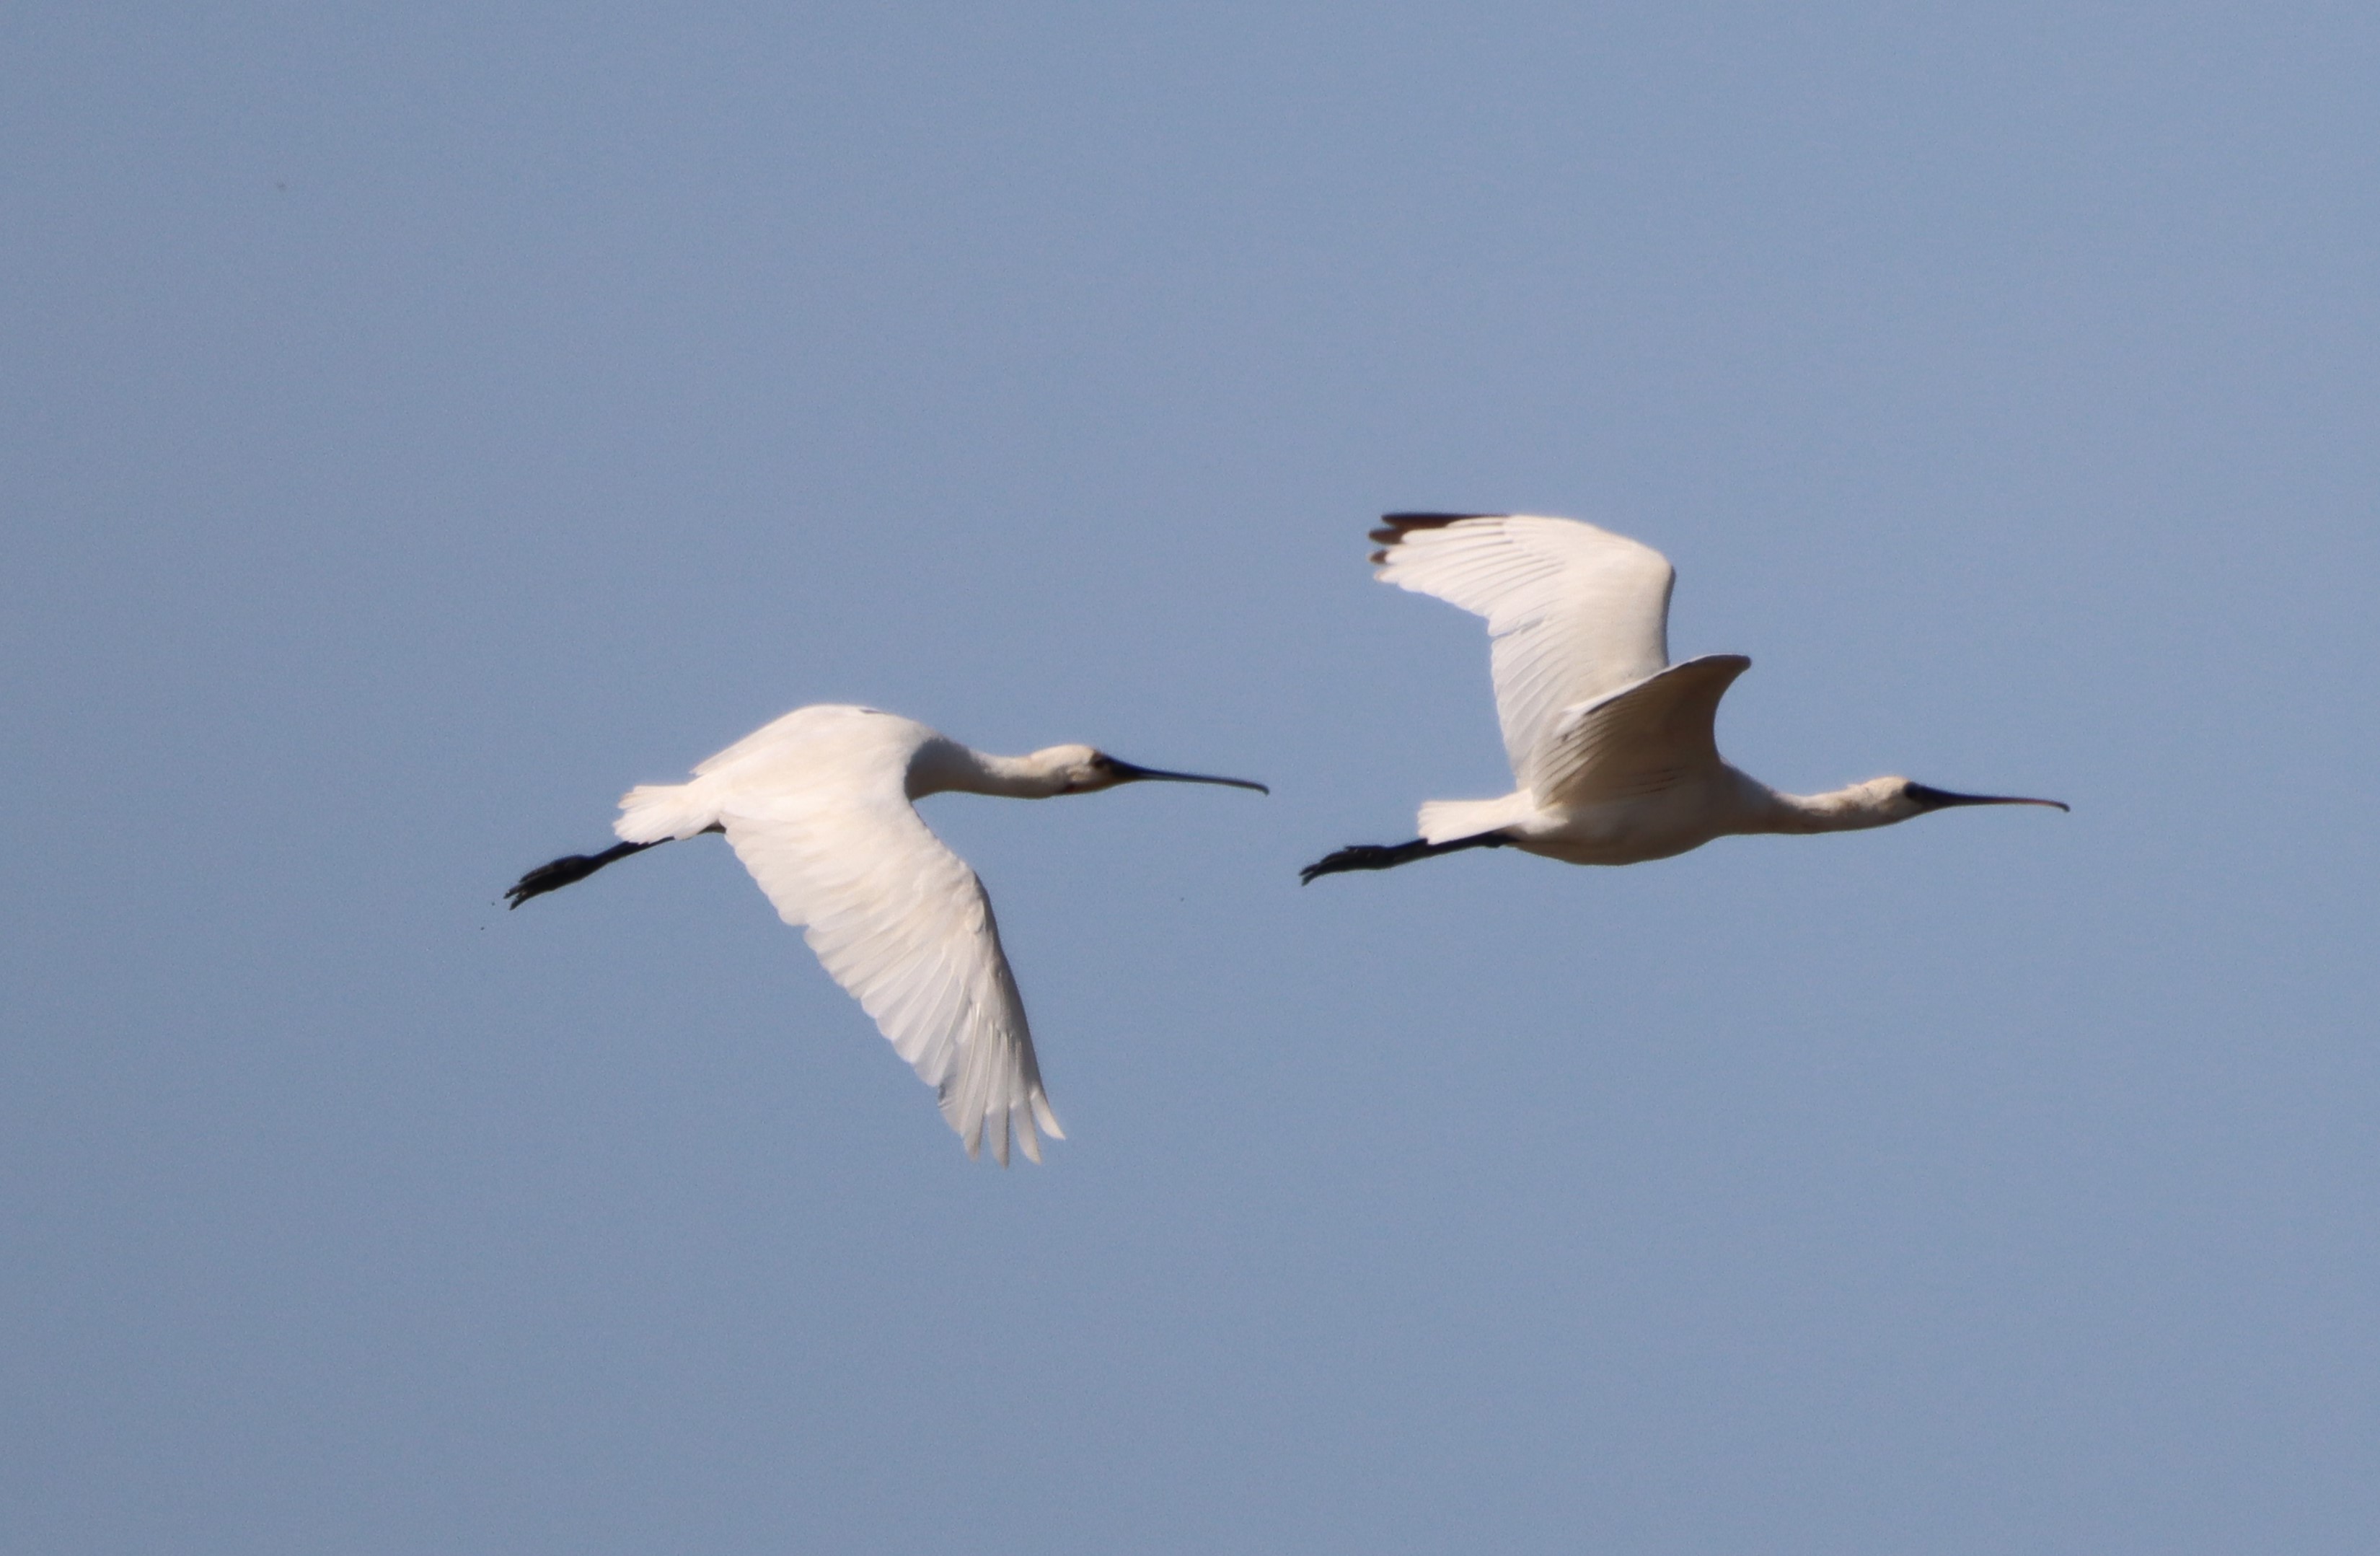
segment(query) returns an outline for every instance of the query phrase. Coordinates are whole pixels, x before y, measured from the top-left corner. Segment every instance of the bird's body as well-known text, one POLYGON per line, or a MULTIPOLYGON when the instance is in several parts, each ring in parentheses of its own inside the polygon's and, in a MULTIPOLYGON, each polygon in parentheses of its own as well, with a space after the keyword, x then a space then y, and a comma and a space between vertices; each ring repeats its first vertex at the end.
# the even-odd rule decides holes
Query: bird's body
POLYGON ((1774 790, 1720 759, 1713 727, 1719 699, 1752 662, 1737 654, 1668 662, 1667 611, 1675 573, 1663 556, 1641 543, 1577 521, 1528 515, 1390 515, 1372 536, 1382 546, 1373 556, 1380 580, 1445 600, 1488 618, 1500 719, 1517 788, 1498 799, 1426 802, 1419 810, 1419 838, 1400 845, 1353 845, 1307 867, 1302 877, 1390 867, 1469 847, 1511 847, 1574 864, 1624 865, 1675 856, 1729 833, 1840 832, 1884 825, 1953 805, 2058 802, 1949 793, 1891 776, 1807 797, 1774 790))
POLYGON ((1135 767, 1077 744, 1011 758, 982 754, 914 721, 865 707, 819 704, 792 711, 698 765, 689 783, 631 789, 613 829, 623 842, 601 856, 571 856, 530 872, 508 893, 514 906, 579 879, 624 856, 665 842, 721 832, 787 923, 801 929, 828 972, 858 1002, 919 1076, 937 1088, 943 1114, 974 1155, 986 1134, 1004 1166, 1012 1131, 1027 1158, 1039 1161, 1038 1132, 1062 1138, 1042 1085, 1023 1004, 1003 952, 989 897, 976 873, 927 827, 911 802, 942 791, 1038 798, 1151 780, 1263 785, 1135 767))
POLYGON ((1524 794, 1509 797, 1510 808, 1512 819, 1498 827, 1514 848, 1574 864, 1625 865, 1668 857, 1692 850, 1721 834, 1756 830, 1766 797, 1742 773, 1723 766, 1683 775, 1675 784, 1649 796, 1571 806, 1544 806, 1524 794))

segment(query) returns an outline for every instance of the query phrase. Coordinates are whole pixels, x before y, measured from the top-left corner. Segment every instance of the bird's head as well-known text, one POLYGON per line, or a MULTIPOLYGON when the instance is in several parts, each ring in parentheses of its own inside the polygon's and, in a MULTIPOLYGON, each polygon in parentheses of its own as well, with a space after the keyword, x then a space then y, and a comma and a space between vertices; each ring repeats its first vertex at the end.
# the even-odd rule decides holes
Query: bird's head
POLYGON ((1968 806, 1998 805, 2030 805, 2070 810, 2070 807, 2059 801, 2030 797, 1971 795, 1939 789, 1897 776, 1876 779, 1856 786, 1854 792, 1868 791, 1868 802, 1886 821, 1899 821, 1943 808, 1968 806))
POLYGON ((1215 784, 1241 787, 1269 794, 1266 784, 1253 781, 1150 769, 1122 760, 1088 746, 1076 744, 1049 748, 1033 753, 1029 760, 1050 775, 1059 795, 1090 793, 1131 783, 1154 781, 1215 784))

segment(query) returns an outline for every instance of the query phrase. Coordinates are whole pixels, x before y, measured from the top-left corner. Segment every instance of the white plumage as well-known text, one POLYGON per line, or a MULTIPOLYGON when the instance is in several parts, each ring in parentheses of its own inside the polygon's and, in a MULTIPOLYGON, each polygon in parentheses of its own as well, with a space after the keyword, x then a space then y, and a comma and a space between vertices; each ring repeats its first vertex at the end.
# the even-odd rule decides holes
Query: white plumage
POLYGON ((1245 781, 1137 768, 1076 744, 1011 759, 977 752, 916 722, 860 706, 815 705, 792 711, 699 764, 686 784, 638 786, 625 796, 615 831, 623 844, 602 856, 573 856, 530 872, 510 893, 514 906, 655 844, 720 831, 787 924, 799 927, 828 973, 859 1003, 894 1049, 937 1093, 943 1114, 974 1156, 988 1133, 996 1160, 1006 1165, 1012 1132, 1027 1158, 1039 1161, 1038 1134, 1063 1138, 1043 1088, 1023 1003, 1002 949, 990 901, 978 875, 929 829, 911 802, 945 790, 1038 798, 1151 780, 1264 786, 1245 781))
POLYGON ((1499 799, 1428 801, 1419 808, 1419 839, 1401 845, 1353 845, 1306 868, 1303 879, 1348 870, 1383 869, 1461 848, 1511 846, 1574 863, 1620 865, 1669 857, 1728 833, 1825 832, 1880 826, 1949 806, 1993 804, 2063 805, 2054 801, 1950 793, 1889 776, 1810 797, 1778 793, 1719 758, 1713 727, 1720 698, 1752 662, 1731 653, 1669 663, 1666 621, 1675 572, 1663 555, 1636 541, 1577 521, 1531 515, 1387 515, 1373 558, 1380 581, 1445 600, 1487 618, 1500 720, 1516 788, 1499 799))

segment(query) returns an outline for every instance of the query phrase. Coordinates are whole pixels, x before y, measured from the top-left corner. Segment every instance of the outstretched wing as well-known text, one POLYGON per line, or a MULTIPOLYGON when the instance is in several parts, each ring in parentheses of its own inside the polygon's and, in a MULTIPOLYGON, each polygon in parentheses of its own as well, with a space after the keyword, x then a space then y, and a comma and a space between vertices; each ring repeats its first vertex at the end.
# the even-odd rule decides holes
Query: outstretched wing
POLYGON ((1717 708, 1727 688, 1752 663, 1742 655, 1711 655, 1681 663, 1601 699, 1568 710, 1557 720, 1539 759, 1534 792, 1540 804, 1568 807, 1638 797, 1659 792, 1693 773, 1718 764, 1714 729, 1717 708))
POLYGON ((1549 737, 1564 711, 1652 676, 1667 664, 1666 617, 1674 572, 1662 554, 1638 542, 1578 521, 1542 517, 1391 514, 1371 534, 1382 546, 1373 556, 1379 580, 1439 598, 1488 618, 1500 720, 1511 764, 1519 785, 1543 796, 1549 737))
POLYGON ((699 783, 718 784, 718 817, 731 845, 786 922, 800 928, 829 974, 856 999, 901 1056, 938 1092, 942 1113, 974 1156, 988 1131, 994 1157, 1006 1165, 1012 1128, 1026 1158, 1039 1161, 1038 1129, 1062 1138, 1043 1088, 1021 998, 1003 952, 989 896, 974 871, 928 828, 905 795, 908 761, 929 731, 906 720, 859 709, 817 708, 789 715, 776 740, 754 740, 705 764, 699 783))

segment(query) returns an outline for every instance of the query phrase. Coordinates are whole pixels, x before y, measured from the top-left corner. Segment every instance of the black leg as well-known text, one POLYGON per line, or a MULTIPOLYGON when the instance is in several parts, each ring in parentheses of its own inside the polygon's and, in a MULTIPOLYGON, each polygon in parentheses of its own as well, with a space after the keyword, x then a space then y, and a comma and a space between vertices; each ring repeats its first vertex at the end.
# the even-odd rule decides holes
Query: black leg
POLYGON ((1341 849, 1300 870, 1301 885, 1324 875, 1349 871, 1386 869, 1424 858, 1473 848, 1506 846, 1512 840, 1500 833, 1486 833, 1435 845, 1419 839, 1395 845, 1358 845, 1341 849))
MULTIPOLYGON (((664 838, 652 843, 621 843, 597 855, 570 856, 559 858, 530 871, 504 893, 510 908, 516 908, 528 899, 582 880, 610 864, 671 839, 664 838)), ((701 830, 706 833, 724 833, 723 825, 716 822, 701 830)))
POLYGON ((516 908, 528 899, 579 881, 610 864, 657 845, 653 844, 620 843, 598 855, 582 855, 561 857, 529 871, 504 893, 510 907, 516 908))

